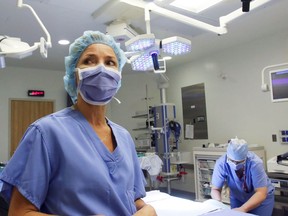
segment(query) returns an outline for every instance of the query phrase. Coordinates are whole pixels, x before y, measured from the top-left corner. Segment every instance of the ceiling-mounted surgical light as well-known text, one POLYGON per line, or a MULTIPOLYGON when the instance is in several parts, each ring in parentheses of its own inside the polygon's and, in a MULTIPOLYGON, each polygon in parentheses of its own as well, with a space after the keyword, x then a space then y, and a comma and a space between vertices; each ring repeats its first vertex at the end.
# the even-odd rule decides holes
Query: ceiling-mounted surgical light
POLYGON ((8 57, 17 58, 21 59, 26 57, 32 55, 32 52, 28 43, 24 42, 22 42, 20 38, 5 36, 0 35, 0 53, 8 57))
POLYGON ((159 67, 158 56, 158 51, 152 51, 154 52, 150 53, 152 59, 154 70, 159 70, 160 65, 159 67))
POLYGON ((154 73, 156 74, 165 73, 166 71, 166 59, 164 58, 160 59, 158 59, 158 63, 159 67, 156 71, 154 68, 154 73))
POLYGON ((159 57, 160 52, 171 55, 182 55, 191 52, 191 41, 187 39, 180 37, 176 36, 167 38, 162 40, 163 41, 156 40, 154 34, 145 34, 143 35, 139 35, 131 39, 125 43, 127 51, 125 55, 131 55, 132 57, 129 59, 133 70, 139 71, 143 71, 154 70, 155 74, 160 70, 162 73, 166 71, 166 63, 164 71, 159 64, 158 55, 159 57), (133 55, 133 51, 135 54, 133 55), (132 51, 132 55, 131 54, 132 51))
POLYGON ((133 56, 130 59, 132 70, 141 71, 145 71, 152 70, 153 68, 153 61, 150 55, 150 53, 145 52, 139 55, 133 56))
POLYGON ((154 44, 153 46, 137 54, 136 54, 129 59, 133 70, 139 71, 158 70, 159 68, 158 58, 159 52, 159 46, 158 46, 154 44))
POLYGON ((153 46, 154 46, 155 42, 155 38, 154 34, 143 34, 141 35, 137 35, 136 37, 132 38, 126 42, 125 43, 125 44, 127 51, 142 51, 148 49, 153 46))
POLYGON ((182 37, 174 36, 175 37, 170 37, 162 40, 160 44, 160 49, 162 49, 162 52, 172 55, 182 55, 191 52, 191 41, 182 37))
POLYGON ((34 10, 30 5, 24 4, 23 5, 23 0, 18 0, 17 5, 17 6, 21 8, 24 7, 28 8, 34 16, 37 21, 47 37, 47 42, 44 37, 41 37, 39 42, 35 42, 33 46, 30 46, 28 43, 22 42, 20 38, 5 36, 0 35, 0 68, 4 68, 5 66, 5 57, 20 58, 20 59, 29 56, 30 54, 31 56, 33 51, 39 48, 40 49, 40 53, 43 58, 47 58, 47 49, 52 47, 51 38, 49 33, 34 10))

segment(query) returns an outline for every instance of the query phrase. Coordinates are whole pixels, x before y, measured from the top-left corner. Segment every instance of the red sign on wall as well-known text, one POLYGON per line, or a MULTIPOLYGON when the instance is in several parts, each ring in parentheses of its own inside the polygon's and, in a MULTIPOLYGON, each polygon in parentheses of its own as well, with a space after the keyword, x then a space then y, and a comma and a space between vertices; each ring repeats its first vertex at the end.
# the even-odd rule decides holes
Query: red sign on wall
POLYGON ((45 91, 43 90, 28 90, 28 96, 33 97, 44 97, 45 93, 45 91))

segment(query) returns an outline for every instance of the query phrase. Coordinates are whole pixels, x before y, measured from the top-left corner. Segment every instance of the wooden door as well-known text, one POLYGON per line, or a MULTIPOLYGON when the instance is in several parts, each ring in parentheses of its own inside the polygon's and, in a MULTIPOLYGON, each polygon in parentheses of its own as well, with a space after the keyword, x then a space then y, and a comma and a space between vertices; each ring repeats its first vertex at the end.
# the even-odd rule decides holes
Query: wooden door
POLYGON ((17 100, 12 99, 10 102, 11 114, 10 119, 11 123, 10 132, 10 156, 12 156, 18 145, 20 140, 30 124, 34 122, 36 120, 44 116, 53 112, 54 112, 54 101, 30 100, 17 100))

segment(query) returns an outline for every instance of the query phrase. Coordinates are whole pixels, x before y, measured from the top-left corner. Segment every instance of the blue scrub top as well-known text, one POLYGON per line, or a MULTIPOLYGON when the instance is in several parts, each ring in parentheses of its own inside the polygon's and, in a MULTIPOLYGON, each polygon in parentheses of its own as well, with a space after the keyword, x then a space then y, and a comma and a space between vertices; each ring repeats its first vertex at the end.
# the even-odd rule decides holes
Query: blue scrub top
POLYGON ((245 165, 245 178, 246 186, 244 186, 244 176, 240 180, 239 178, 234 170, 232 170, 227 162, 227 154, 223 155, 217 160, 213 171, 212 180, 212 185, 217 188, 222 188, 225 182, 226 182, 230 190, 230 195, 231 207, 237 207, 232 205, 238 203, 238 208, 241 202, 241 204, 245 203, 253 195, 256 188, 264 187, 268 188, 267 196, 266 200, 270 202, 274 202, 274 187, 271 182, 266 173, 264 167, 262 160, 253 152, 248 152, 248 153, 245 165), (246 188, 246 191, 243 189, 246 188))
POLYGON ((109 120, 107 122, 111 128, 115 137, 117 144, 115 151, 111 153, 101 141, 88 122, 81 113, 71 108, 67 108, 60 111, 42 118, 30 125, 23 137, 16 151, 1 174, 0 178, 3 182, 1 193, 9 203, 13 186, 16 186, 21 193, 42 212, 50 214, 65 215, 91 215, 100 214, 109 216, 118 215, 131 215, 136 212, 134 201, 145 196, 145 186, 146 182, 139 164, 133 140, 127 130, 109 120))

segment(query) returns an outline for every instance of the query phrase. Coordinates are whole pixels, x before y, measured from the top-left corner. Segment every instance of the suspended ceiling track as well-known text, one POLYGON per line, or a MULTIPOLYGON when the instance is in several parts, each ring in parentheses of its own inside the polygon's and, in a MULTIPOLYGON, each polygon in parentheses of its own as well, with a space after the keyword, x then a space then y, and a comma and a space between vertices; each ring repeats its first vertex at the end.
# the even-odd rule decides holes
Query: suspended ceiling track
MULTIPOLYGON (((185 24, 200 28, 201 29, 213 32, 219 34, 219 35, 227 33, 227 31, 226 24, 235 19, 243 15, 248 12, 242 12, 242 8, 240 8, 226 15, 219 18, 219 20, 220 26, 214 26, 198 20, 178 13, 172 11, 161 7, 152 2, 145 2, 142 0, 119 0, 119 2, 121 2, 137 7, 142 8, 146 11, 150 11, 163 16, 176 20, 185 24)), ((272 0, 255 0, 250 3, 250 11, 255 9, 268 2, 272 0)))

